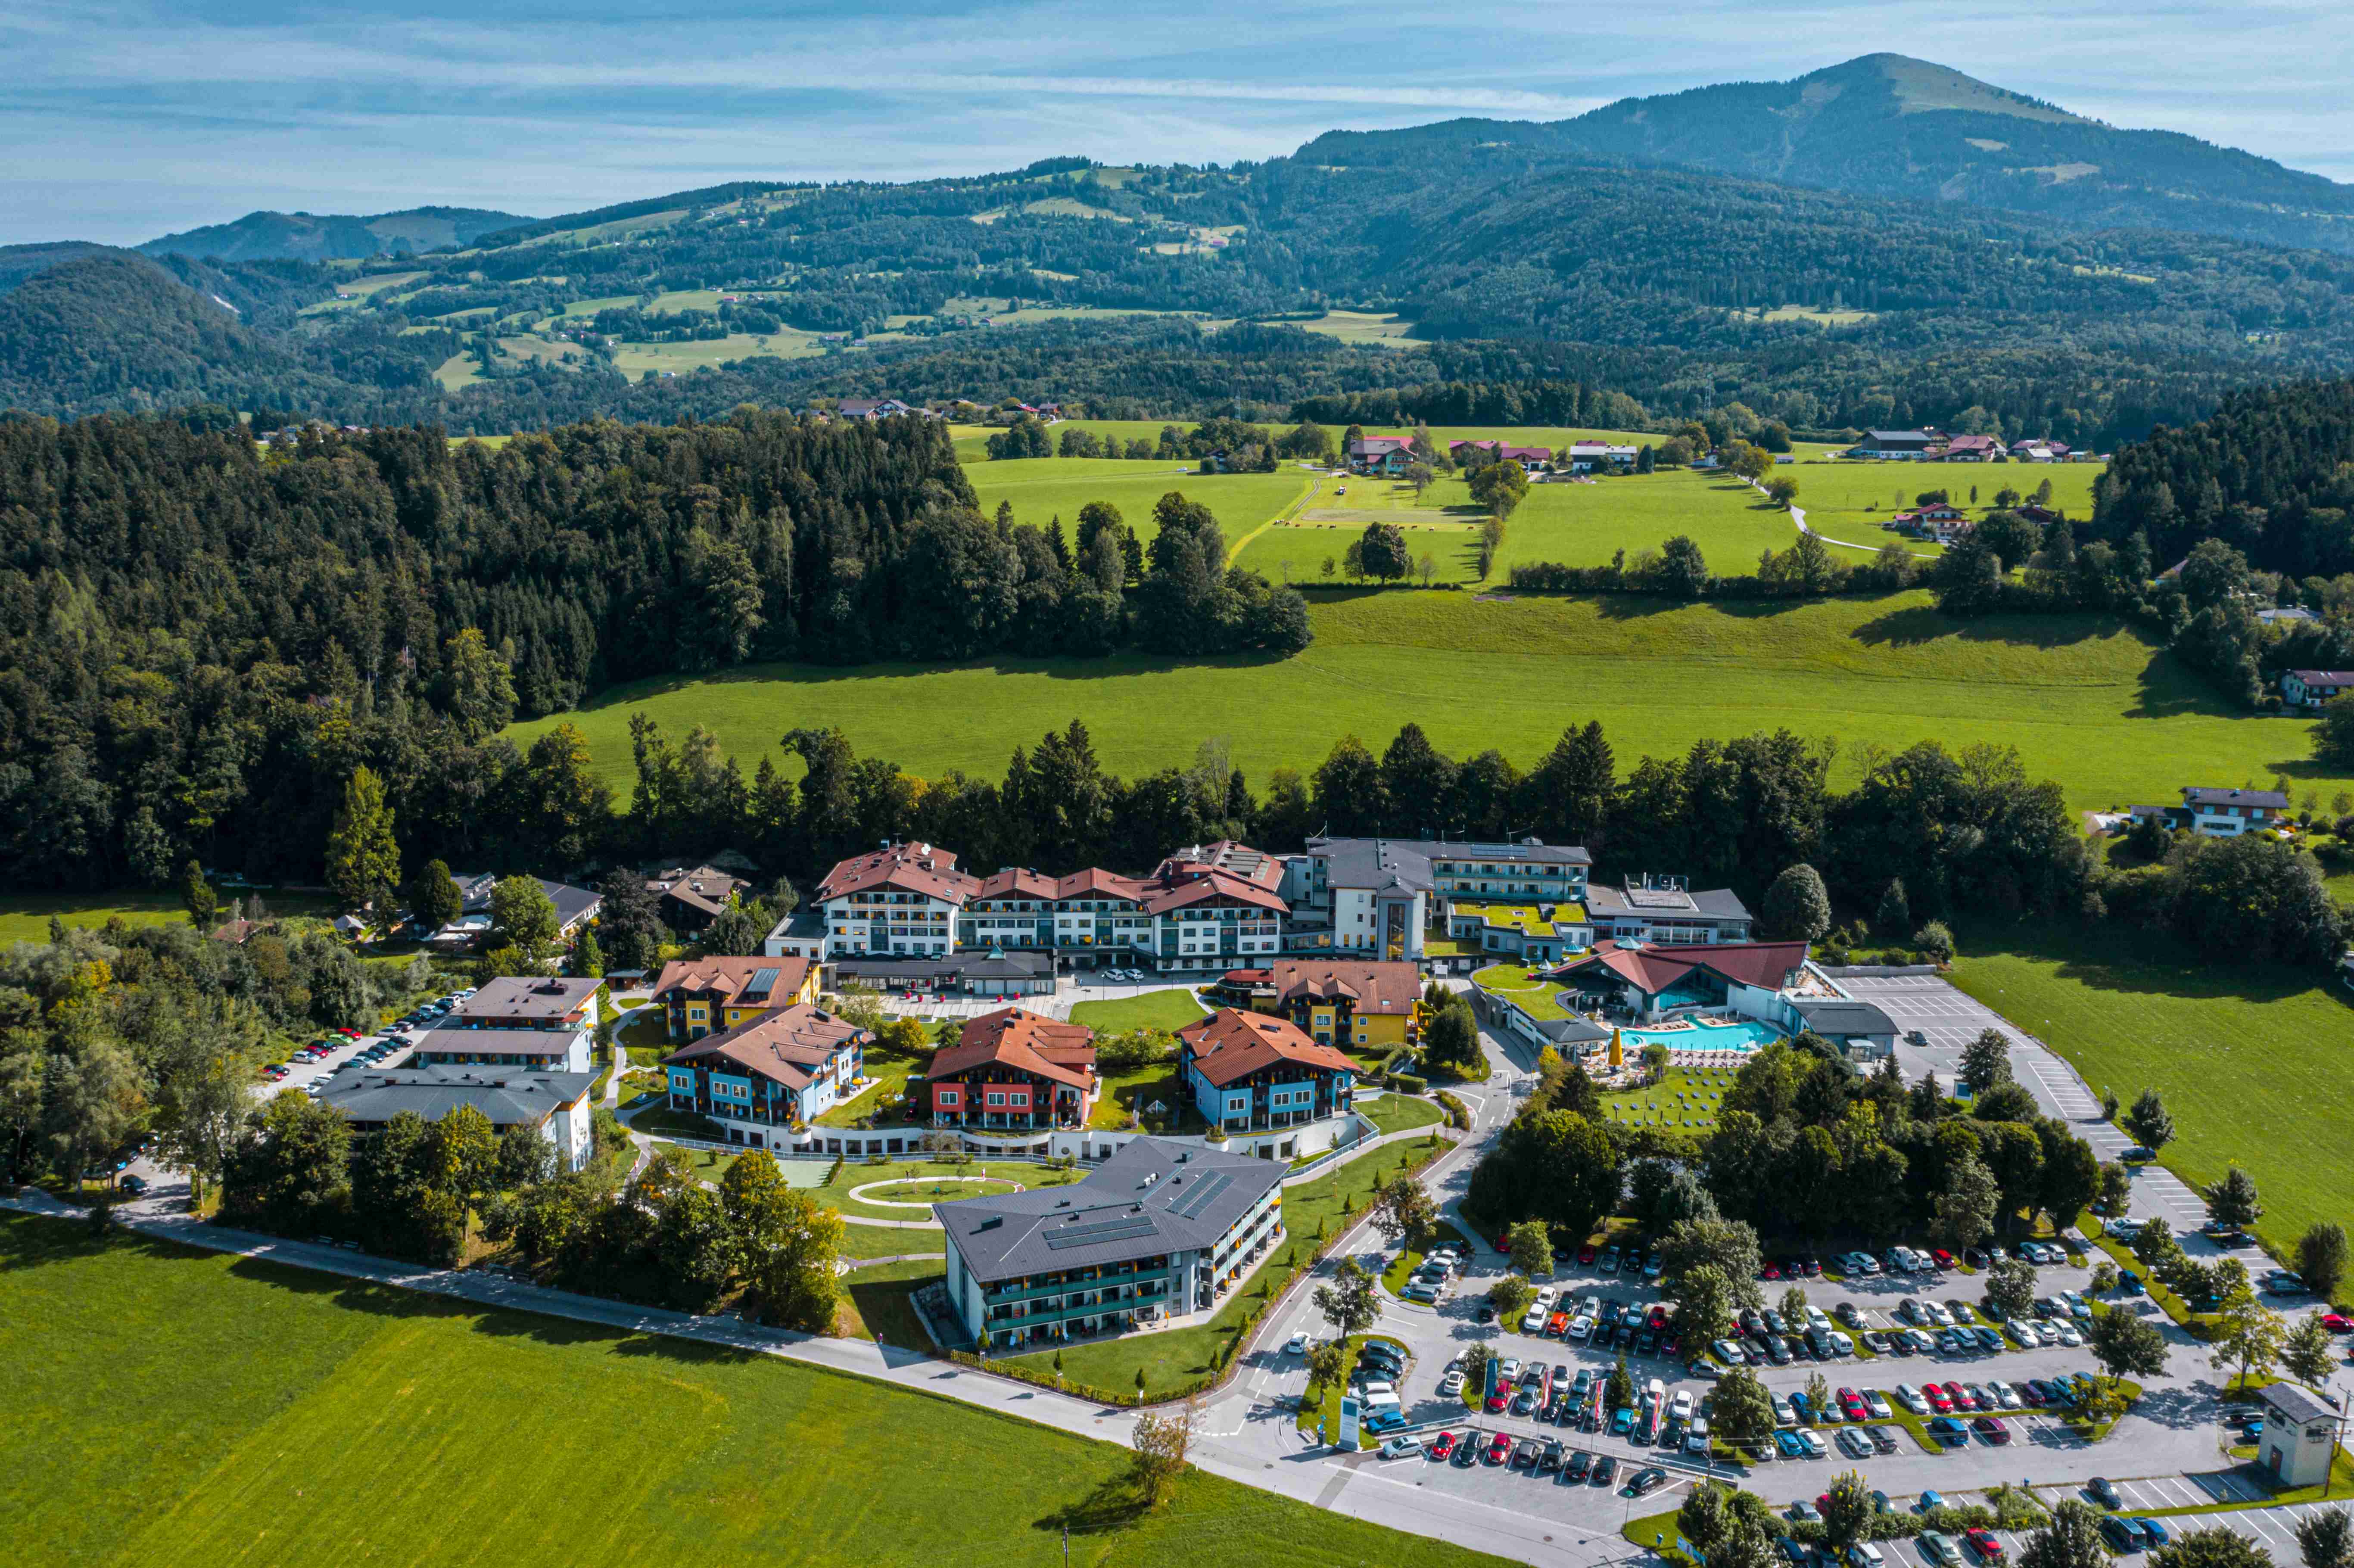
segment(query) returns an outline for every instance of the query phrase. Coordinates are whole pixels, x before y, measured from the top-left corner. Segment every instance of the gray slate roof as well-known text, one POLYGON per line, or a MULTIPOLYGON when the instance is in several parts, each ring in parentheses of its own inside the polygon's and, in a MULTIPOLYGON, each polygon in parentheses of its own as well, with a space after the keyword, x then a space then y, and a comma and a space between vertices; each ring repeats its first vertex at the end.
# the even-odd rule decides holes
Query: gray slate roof
POLYGON ((1417 841, 1384 838, 1314 838, 1308 841, 1307 852, 1327 861, 1327 882, 1338 887, 1426 891, 1435 888, 1434 860, 1459 861, 1487 859, 1534 863, 1591 865, 1592 855, 1581 846, 1464 842, 1417 841))
POLYGON ((1597 916, 1638 914, 1656 919, 1700 919, 1714 922, 1752 920, 1752 913, 1732 890, 1720 888, 1676 895, 1661 889, 1639 889, 1633 898, 1624 890, 1600 883, 1588 886, 1584 900, 1590 915, 1597 916))
POLYGON ((1574 1017, 1563 1019, 1532 1021, 1538 1032, 1555 1044, 1571 1044, 1604 1042, 1613 1033, 1609 1028, 1586 1019, 1574 1017))
POLYGON ((2293 1383, 2282 1383, 2266 1386, 2260 1391, 2260 1398, 2286 1422, 2301 1427, 2320 1421, 2336 1422, 2342 1416, 2340 1410, 2302 1386, 2293 1383))
POLYGON ((1894 1035, 1898 1028, 1891 1017, 1878 1005, 1861 1001, 1791 999, 1793 1006, 1812 1032, 1826 1037, 1894 1035))
POLYGON ((603 982, 594 978, 533 976, 505 976, 487 980, 451 1015, 457 1020, 489 1018, 537 1018, 557 1024, 596 993, 603 982))
POLYGON ((479 1055, 514 1055, 557 1059, 567 1056, 584 1031, 562 1028, 540 1029, 469 1028, 446 1023, 413 1035, 411 1044, 419 1053, 479 1055))
POLYGON ((596 1080, 593 1074, 437 1065, 391 1069, 346 1067, 327 1080, 318 1097, 354 1122, 385 1123, 402 1111, 411 1111, 429 1121, 437 1121, 461 1105, 474 1106, 494 1127, 535 1126, 557 1108, 581 1100, 596 1080))
POLYGON ((843 979, 923 980, 938 977, 955 977, 969 980, 1032 978, 1051 972, 1054 960, 1051 954, 1018 950, 1002 951, 970 949, 949 955, 917 958, 870 958, 846 957, 834 961, 835 973, 843 979))
POLYGON ((2290 798, 2285 793, 2271 790, 2186 787, 2183 791, 2186 805, 2234 805, 2286 810, 2290 798))
POLYGON ((934 1204, 949 1240, 977 1279, 987 1282, 1209 1248, 1284 1178, 1285 1163, 1211 1150, 1201 1145, 1148 1137, 1132 1139, 1078 1184, 934 1204))

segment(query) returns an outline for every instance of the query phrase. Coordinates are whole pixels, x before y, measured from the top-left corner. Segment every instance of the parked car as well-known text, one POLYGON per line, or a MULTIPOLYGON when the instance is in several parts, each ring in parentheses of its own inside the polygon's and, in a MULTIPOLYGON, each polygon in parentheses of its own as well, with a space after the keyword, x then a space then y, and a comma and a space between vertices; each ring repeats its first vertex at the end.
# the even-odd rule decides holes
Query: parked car
POLYGON ((1605 1454, 1596 1459, 1592 1469, 1590 1478, 1593 1484, 1606 1487, 1614 1482, 1617 1470, 1616 1457, 1605 1454))
POLYGON ((1951 1537, 1938 1531, 1923 1531, 1915 1539, 1924 1561, 1939 1568, 1957 1568, 1962 1560, 1960 1551, 1951 1537))
POLYGON ((1999 1563, 2005 1560, 2005 1549, 1992 1532, 1982 1527, 1974 1527, 1965 1531, 1965 1540, 1982 1563, 1999 1563))
POLYGON ((2116 1510, 2122 1506, 2122 1499, 2114 1484, 2105 1478, 2095 1477, 2086 1484, 2085 1489, 2092 1498, 2105 1509, 2116 1510))
POLYGON ((1564 1467, 1565 1478, 1572 1482, 1583 1482, 1594 1463, 1594 1456, 1588 1451, 1580 1449, 1571 1455, 1564 1467))
POLYGON ((1482 1457, 1484 1462, 1491 1466, 1501 1465, 1511 1452, 1513 1441, 1510 1434, 1499 1431, 1492 1436, 1482 1457))
POLYGON ((1390 1438, 1382 1445, 1378 1452, 1383 1459, 1394 1459, 1423 1452, 1422 1445, 1408 1437, 1400 1436, 1390 1438))
POLYGON ((2142 1551, 2146 1543, 2138 1521, 2126 1516, 2109 1514, 2099 1520, 2099 1530, 2114 1551, 2122 1553, 2142 1551))
POLYGON ((1639 1498, 1647 1495, 1666 1482, 1669 1474, 1663 1469, 1655 1467, 1642 1469, 1628 1482, 1628 1489, 1632 1496, 1639 1498))

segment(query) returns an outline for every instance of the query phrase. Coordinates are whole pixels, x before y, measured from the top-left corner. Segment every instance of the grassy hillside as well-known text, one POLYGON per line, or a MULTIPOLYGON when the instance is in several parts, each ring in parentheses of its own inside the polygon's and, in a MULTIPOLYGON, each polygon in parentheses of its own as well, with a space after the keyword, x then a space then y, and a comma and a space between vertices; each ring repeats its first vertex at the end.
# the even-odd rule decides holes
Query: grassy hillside
POLYGON ((1958 986, 2062 1053, 2097 1093, 2106 1087, 2128 1104, 2144 1088, 2158 1088, 2176 1119, 2179 1139, 2161 1151, 2164 1163, 2194 1185, 2211 1183, 2236 1161, 2255 1177, 2265 1211, 2256 1231, 2283 1256, 2309 1224, 2325 1219, 2354 1227, 2354 1206, 2339 1176, 2354 1163, 2354 993, 2325 973, 2216 965, 2211 955, 2119 928, 2034 926, 1967 929, 1954 978, 1958 986))
MULTIPOLYGON (((1094 662, 1005 660, 954 667, 751 665, 721 679, 618 687, 568 717, 588 735, 598 767, 627 792, 629 714, 642 707, 674 733, 706 724, 749 767, 795 725, 842 725, 856 747, 928 778, 952 766, 995 776, 1014 747, 1080 717, 1107 767, 1125 774, 1189 760, 1200 738, 1224 736, 1256 785, 1277 765, 1311 768, 1349 732, 1380 747, 1409 718, 1458 755, 1494 746, 1527 766, 1573 721, 1602 720, 1625 771, 1642 755, 1681 752, 1696 740, 1782 726, 1845 742, 1838 777, 1851 778, 1861 748, 1937 738, 1952 747, 1985 741, 2019 747, 2031 775, 2060 779, 2078 807, 2169 799, 2186 780, 2262 781, 2278 770, 2316 784, 2305 724, 2236 715, 2198 678, 2133 630, 2087 616, 1946 621, 1921 593, 1801 605, 1684 605, 1641 599, 1479 601, 1465 594, 1337 591, 1312 593, 1316 644, 1298 658, 1178 662, 1133 654, 1094 662)), ((513 727, 522 745, 557 720, 552 717, 513 727)))
POLYGON ((1059 516, 1066 539, 1076 540, 1077 513, 1087 503, 1101 501, 1115 505, 1140 541, 1150 541, 1156 532, 1151 511, 1161 496, 1174 490, 1209 506, 1218 518, 1230 546, 1309 493, 1313 476, 1288 464, 1273 474, 1203 475, 1178 462, 1132 462, 1121 460, 1046 458, 968 463, 966 467, 984 515, 993 515, 1001 502, 1011 502, 1016 523, 1044 524, 1059 516))
POLYGON ((1248 1553, 1296 1563, 1447 1564, 1496 1562, 1201 1475, 1187 1477, 1161 1513, 1138 1512, 1124 1484, 1122 1450, 924 1395, 783 1361, 516 1313, 475 1311, 435 1299, 129 1239, 93 1244, 77 1225, 15 1216, 0 1219, 0 1351, 13 1370, 9 1463, 0 1469, 0 1507, 16 1558, 35 1563, 125 1564, 564 1563, 644 1568, 741 1561, 828 1564, 1034 1564, 1055 1559, 1066 1521, 1084 1561, 1175 1564, 1248 1553))

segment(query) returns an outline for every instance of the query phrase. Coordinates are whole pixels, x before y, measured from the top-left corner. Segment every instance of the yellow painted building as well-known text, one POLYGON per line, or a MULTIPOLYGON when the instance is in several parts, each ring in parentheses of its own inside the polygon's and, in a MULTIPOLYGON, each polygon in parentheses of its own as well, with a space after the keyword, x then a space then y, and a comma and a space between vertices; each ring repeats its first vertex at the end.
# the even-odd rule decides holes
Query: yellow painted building
POLYGON ((713 957, 674 960, 665 966, 653 989, 652 1001, 663 1009, 668 1038, 683 1043, 740 1027, 773 1011, 818 1001, 820 974, 817 966, 802 959, 777 958, 713 957))

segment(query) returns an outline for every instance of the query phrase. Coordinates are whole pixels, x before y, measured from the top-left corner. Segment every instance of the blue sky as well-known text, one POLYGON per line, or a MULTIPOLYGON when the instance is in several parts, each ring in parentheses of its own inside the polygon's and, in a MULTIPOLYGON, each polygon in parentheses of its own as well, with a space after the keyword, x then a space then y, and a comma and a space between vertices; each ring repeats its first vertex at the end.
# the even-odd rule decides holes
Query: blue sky
POLYGON ((1629 6, 1483 4, 1385 17, 1361 4, 1080 4, 921 0, 879 7, 663 0, 470 5, 437 0, 358 9, 196 0, 168 6, 103 0, 0 0, 0 244, 72 238, 126 243, 262 207, 365 213, 437 202, 543 216, 736 178, 904 178, 1012 168, 1041 156, 1079 153, 1106 161, 1228 161, 1284 154, 1324 129, 1396 126, 1468 114, 1557 120, 1614 99, 1735 79, 1782 79, 1877 49, 1915 54, 2120 125, 2177 130, 2354 181, 2354 46, 2338 4, 1925 4, 1780 3, 1739 7, 1666 0, 1629 6))

